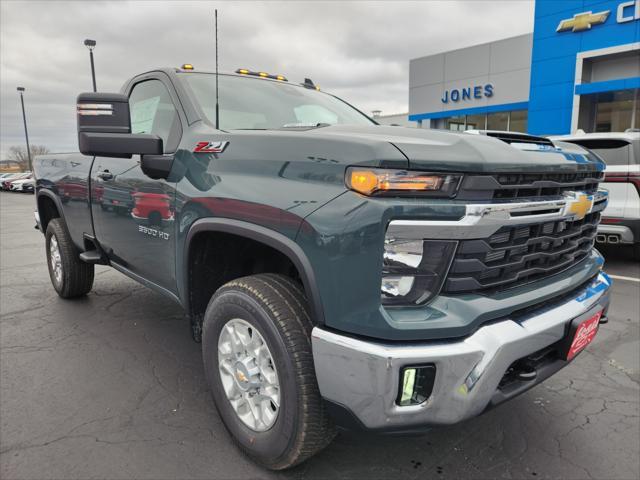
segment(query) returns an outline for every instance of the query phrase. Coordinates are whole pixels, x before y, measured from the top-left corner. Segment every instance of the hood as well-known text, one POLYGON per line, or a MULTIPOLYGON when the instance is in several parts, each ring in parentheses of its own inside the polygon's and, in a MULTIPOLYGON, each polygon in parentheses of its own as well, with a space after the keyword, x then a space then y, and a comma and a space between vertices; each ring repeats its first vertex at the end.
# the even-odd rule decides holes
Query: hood
POLYGON ((376 143, 382 141, 390 142, 408 159, 408 168, 435 171, 496 173, 503 172, 572 172, 604 169, 604 164, 599 158, 580 146, 559 141, 554 148, 522 150, 503 141, 489 136, 424 129, 376 125, 364 126, 335 125, 307 131, 308 135, 339 138, 348 137, 355 140, 376 143))

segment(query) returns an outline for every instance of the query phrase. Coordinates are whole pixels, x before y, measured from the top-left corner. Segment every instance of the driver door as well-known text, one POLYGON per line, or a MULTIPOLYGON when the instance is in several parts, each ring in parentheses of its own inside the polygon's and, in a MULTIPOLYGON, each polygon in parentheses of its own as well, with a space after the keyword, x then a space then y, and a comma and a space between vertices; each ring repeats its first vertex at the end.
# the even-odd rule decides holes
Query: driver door
MULTIPOLYGON (((116 269, 123 269, 174 293, 176 292, 175 268, 175 184, 162 179, 154 180, 142 173, 140 166, 140 155, 133 155, 132 159, 96 157, 92 169, 92 208, 96 237, 116 269)), ((170 154, 175 152, 182 136, 182 128, 177 99, 169 83, 155 77, 138 79, 129 90, 132 133, 148 133, 158 135, 163 141, 164 154, 170 154)))

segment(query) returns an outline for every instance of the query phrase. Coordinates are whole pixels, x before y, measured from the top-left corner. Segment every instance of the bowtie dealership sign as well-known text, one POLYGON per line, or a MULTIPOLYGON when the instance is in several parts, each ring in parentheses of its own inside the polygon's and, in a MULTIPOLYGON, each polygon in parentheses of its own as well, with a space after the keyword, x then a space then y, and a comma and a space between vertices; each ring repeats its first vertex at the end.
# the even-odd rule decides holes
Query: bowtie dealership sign
MULTIPOLYGON (((611 10, 605 10, 594 13, 590 11, 575 14, 573 17, 561 20, 556 30, 558 32, 581 32, 589 30, 596 25, 604 24, 610 16, 611 10)), ((477 85, 460 88, 445 90, 441 98, 442 104, 457 103, 461 101, 478 100, 484 98, 492 97, 494 93, 494 86, 490 83, 481 85, 477 85)), ((617 5, 616 12, 616 23, 621 24, 640 20, 640 0, 627 0, 617 5)))
MULTIPOLYGON (((556 30, 558 32, 566 32, 564 31, 579 32, 589 30, 594 26, 605 23, 609 16, 611 10, 607 10, 595 13, 591 11, 575 14, 572 18, 561 20, 556 30)), ((631 0, 620 3, 617 8, 616 15, 616 23, 626 23, 640 19, 640 0, 631 0)))

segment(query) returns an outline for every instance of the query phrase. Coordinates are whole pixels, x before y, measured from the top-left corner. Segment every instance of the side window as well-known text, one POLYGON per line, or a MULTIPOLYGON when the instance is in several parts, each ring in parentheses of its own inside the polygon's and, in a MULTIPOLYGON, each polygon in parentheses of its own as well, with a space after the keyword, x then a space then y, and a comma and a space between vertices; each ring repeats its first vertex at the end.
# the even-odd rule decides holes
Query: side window
POLYGON ((162 138, 165 153, 175 151, 182 135, 182 129, 178 113, 164 84, 158 80, 147 80, 135 85, 129 97, 132 133, 148 133, 157 135, 162 138))

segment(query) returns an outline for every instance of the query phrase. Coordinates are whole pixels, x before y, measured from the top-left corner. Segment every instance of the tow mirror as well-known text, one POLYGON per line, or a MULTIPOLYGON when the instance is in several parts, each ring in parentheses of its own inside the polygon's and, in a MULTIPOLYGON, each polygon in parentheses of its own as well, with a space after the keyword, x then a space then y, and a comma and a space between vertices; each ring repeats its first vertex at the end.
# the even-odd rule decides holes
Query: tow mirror
POLYGON ((163 153, 163 143, 161 138, 155 135, 145 134, 132 134, 128 99, 126 95, 114 93, 81 93, 77 99, 78 140, 80 152, 84 155, 129 158, 135 154, 159 155, 163 153))
POLYGON ((152 179, 168 179, 170 173, 174 162, 174 155, 142 155, 140 166, 143 173, 152 179))

